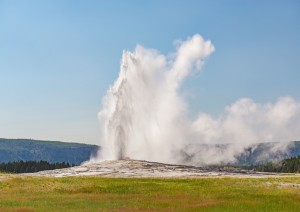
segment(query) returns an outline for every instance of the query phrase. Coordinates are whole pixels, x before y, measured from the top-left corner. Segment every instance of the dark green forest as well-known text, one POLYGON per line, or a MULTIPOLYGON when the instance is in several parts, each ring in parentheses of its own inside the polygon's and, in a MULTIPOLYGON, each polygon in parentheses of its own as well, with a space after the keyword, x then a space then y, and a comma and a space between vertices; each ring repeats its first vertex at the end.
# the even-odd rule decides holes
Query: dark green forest
POLYGON ((75 165, 73 164, 66 163, 64 162, 50 163, 46 161, 21 161, 23 160, 19 161, 5 163, 1 163, 0 166, 0 170, 1 172, 12 173, 31 173, 46 170, 52 170, 56 169, 67 168, 75 165))
POLYGON ((299 156, 288 158, 290 159, 285 159, 279 162, 270 162, 254 165, 248 167, 248 169, 252 169, 256 171, 269 172, 273 172, 292 173, 300 173, 300 155, 297 155, 299 156))

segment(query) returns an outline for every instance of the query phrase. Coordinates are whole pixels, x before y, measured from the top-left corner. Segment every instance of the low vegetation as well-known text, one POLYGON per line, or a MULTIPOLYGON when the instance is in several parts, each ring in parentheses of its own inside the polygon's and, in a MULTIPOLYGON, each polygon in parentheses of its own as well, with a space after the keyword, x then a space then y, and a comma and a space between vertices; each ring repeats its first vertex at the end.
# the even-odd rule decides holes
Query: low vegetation
POLYGON ((24 211, 97 211, 101 210, 108 211, 131 211, 140 210, 155 211, 159 210, 178 211, 197 211, 201 210, 210 211, 299 211, 300 205, 300 177, 262 178, 210 178, 188 179, 131 179, 88 177, 76 177, 56 178, 34 177, 24 177, 13 175, 0 175, 0 211, 13 211, 17 210, 24 211))

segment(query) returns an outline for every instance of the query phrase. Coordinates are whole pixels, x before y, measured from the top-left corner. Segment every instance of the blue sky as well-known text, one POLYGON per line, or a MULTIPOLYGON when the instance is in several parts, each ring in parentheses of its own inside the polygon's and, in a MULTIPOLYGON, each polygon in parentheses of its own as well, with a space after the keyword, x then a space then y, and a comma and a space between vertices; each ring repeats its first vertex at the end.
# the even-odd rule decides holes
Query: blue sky
POLYGON ((190 116, 195 116, 199 110, 214 115, 221 113, 226 106, 242 97, 248 97, 262 103, 275 101, 278 97, 288 95, 300 101, 299 83, 300 75, 300 3, 296 0, 233 1, 229 0, 203 1, 174 0, 158 1, 80 1, 38 0, 34 1, 0 0, 0 137, 17 138, 26 138, 71 141, 97 144, 100 137, 98 127, 97 113, 101 108, 101 100, 110 84, 117 78, 121 56, 123 49, 133 50, 137 44, 156 49, 165 54, 174 51, 173 40, 184 39, 197 33, 212 41, 216 50, 209 58, 202 72, 187 79, 182 91, 188 94, 190 116))

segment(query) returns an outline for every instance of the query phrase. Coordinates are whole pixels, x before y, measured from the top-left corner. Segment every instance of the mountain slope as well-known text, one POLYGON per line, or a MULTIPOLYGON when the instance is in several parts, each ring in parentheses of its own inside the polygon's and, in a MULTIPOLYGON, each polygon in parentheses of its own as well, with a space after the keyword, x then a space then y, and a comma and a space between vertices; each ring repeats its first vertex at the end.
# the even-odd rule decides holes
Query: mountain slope
POLYGON ((281 143, 277 142, 261 143, 253 145, 245 149, 245 150, 241 155, 237 156, 237 160, 236 164, 239 165, 249 165, 258 164, 275 161, 280 161, 287 158, 295 157, 299 155, 300 155, 300 141, 293 141, 291 142, 287 142, 285 146, 281 143))
POLYGON ((229 152, 231 157, 236 147, 236 144, 232 143, 216 144, 197 144, 187 145, 186 148, 181 151, 179 156, 183 159, 183 164, 202 165, 212 165, 227 164, 241 166, 246 166, 256 164, 264 163, 272 161, 278 161, 282 160, 286 158, 294 157, 300 155, 300 141, 293 141, 289 142, 276 142, 256 143, 243 148, 238 150, 240 151, 233 155, 234 157, 228 161, 218 160, 222 162, 214 162, 216 161, 214 157, 223 156, 219 158, 221 158, 229 152), (213 157, 206 157, 207 152, 212 152, 213 157))
POLYGON ((8 139, 0 138, 0 163, 21 160, 25 161, 32 160, 42 160, 50 162, 66 162, 78 165, 84 161, 89 160, 90 156, 96 153, 99 147, 95 145, 82 144, 76 143, 71 143, 55 141, 46 141, 26 139, 8 139))

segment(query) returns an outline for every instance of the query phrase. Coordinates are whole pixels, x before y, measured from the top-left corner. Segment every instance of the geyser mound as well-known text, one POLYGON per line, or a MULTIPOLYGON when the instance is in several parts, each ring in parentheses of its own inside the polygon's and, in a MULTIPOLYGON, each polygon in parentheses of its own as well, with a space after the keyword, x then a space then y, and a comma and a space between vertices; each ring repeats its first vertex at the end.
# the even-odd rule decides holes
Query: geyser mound
MULTIPOLYGON (((109 160, 93 163, 87 163, 80 166, 62 169, 50 170, 24 174, 22 175, 29 176, 61 177, 80 176, 93 176, 125 178, 186 178, 209 177, 219 177, 223 176, 242 177, 265 177, 286 175, 288 174, 274 173, 262 173, 249 170, 245 170, 237 168, 205 167, 201 167, 178 165, 167 164, 154 162, 135 160, 109 160)), ((290 174, 288 176, 298 176, 295 174, 290 174)))
MULTIPOLYGON (((109 89, 103 100, 103 107, 99 114, 102 138, 100 143, 101 149, 94 161, 107 160, 114 160, 127 158, 177 164, 191 164, 198 165, 234 162, 248 147, 255 148, 254 144, 264 142, 292 141, 300 138, 300 103, 290 97, 280 97, 276 103, 259 104, 248 98, 243 98, 226 108, 222 114, 216 118, 201 112, 195 120, 188 120, 186 110, 187 106, 180 89, 185 79, 195 71, 199 71, 203 65, 205 59, 214 51, 214 47, 210 41, 206 41, 197 34, 185 41, 178 41, 176 52, 169 55, 164 55, 153 49, 147 49, 138 45, 133 53, 124 50, 122 59, 119 77, 109 89)), ((273 148, 269 148, 267 152, 262 153, 261 158, 266 158, 275 154, 285 152, 289 147, 289 143, 278 143, 273 148)))

